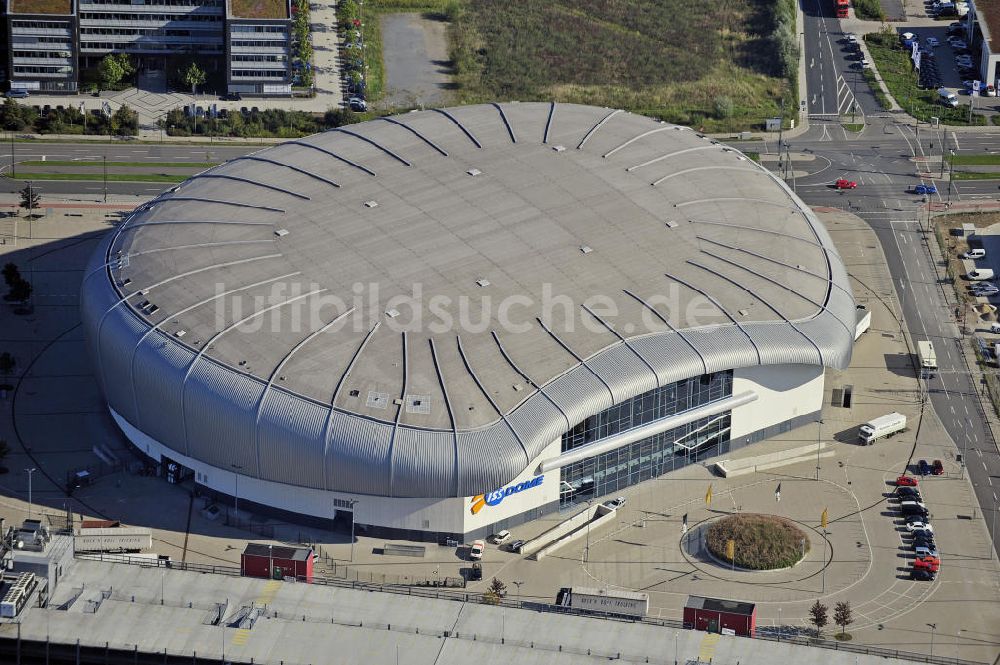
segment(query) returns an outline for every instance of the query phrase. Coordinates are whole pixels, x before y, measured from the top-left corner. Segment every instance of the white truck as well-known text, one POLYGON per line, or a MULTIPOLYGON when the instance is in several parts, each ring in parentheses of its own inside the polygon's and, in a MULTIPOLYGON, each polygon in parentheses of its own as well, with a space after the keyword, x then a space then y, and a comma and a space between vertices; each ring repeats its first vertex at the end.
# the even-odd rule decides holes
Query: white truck
POLYGON ((906 429, 906 419, 905 415, 895 412, 875 418, 861 425, 859 429, 859 442, 863 445, 871 445, 881 438, 889 437, 906 429))
POLYGON ((918 341, 917 345, 921 369, 928 370, 932 370, 937 369, 936 353, 932 342, 928 341, 918 341))
POLYGON ((649 607, 649 597, 646 593, 583 587, 561 588, 556 600, 557 605, 587 612, 635 617, 640 618, 647 615, 649 607))
POLYGON ((152 533, 148 529, 128 527, 118 527, 114 528, 81 528, 74 536, 74 552, 138 552, 152 547, 152 533))

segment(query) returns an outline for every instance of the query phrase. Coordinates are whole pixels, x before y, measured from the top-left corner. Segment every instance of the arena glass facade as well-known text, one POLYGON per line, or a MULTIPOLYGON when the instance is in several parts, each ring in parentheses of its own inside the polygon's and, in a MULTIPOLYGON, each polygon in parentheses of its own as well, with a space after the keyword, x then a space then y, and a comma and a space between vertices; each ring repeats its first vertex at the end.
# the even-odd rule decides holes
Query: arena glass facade
MULTIPOLYGON (((730 412, 703 418, 616 449, 563 467, 560 488, 560 506, 565 507, 599 496, 604 496, 680 468, 698 460, 729 452, 730 412)), ((729 370, 678 381, 654 389, 625 401, 582 421, 562 436, 561 452, 598 442, 606 438, 663 418, 683 413, 700 406, 732 396, 733 372, 729 370)))

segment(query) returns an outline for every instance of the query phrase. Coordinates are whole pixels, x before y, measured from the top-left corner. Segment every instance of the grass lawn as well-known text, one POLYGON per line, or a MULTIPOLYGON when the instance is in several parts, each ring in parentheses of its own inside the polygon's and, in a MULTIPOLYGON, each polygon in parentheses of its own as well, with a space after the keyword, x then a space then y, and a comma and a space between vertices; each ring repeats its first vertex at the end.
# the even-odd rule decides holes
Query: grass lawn
POLYGON ((1000 172, 978 172, 954 171, 952 174, 952 180, 987 180, 1000 179, 1000 172))
POLYGON ((953 156, 949 156, 950 163, 954 165, 1000 165, 1000 154, 981 154, 965 155, 957 154, 953 156))
POLYGON ((843 123, 842 125, 845 130, 855 132, 859 132, 863 130, 865 126, 863 123, 843 123))
POLYGON ((779 116, 781 97, 790 116, 799 104, 793 75, 786 77, 779 33, 784 34, 785 56, 795 55, 794 20, 794 4, 788 0, 725 0, 720 3, 683 3, 678 0, 634 0, 630 2, 607 2, 603 0, 479 0, 465 3, 449 32, 458 98, 465 104, 508 99, 573 102, 620 108, 714 132, 761 127, 765 118, 779 116), (775 30, 779 15, 786 30, 775 30))
MULTIPOLYGON (((896 102, 907 112, 919 120, 929 122, 932 117, 938 117, 943 124, 960 125, 968 125, 968 108, 962 105, 956 108, 945 107, 939 102, 936 90, 921 90, 918 86, 918 78, 911 61, 909 52, 903 49, 895 32, 889 29, 866 35, 865 40, 874 64, 896 102)), ((972 120, 972 125, 986 125, 986 117, 974 113, 972 120)))
MULTIPOLYGON (((110 168, 122 167, 135 168, 208 168, 218 166, 218 162, 155 162, 151 160, 146 162, 107 161, 106 166, 110 168)), ((22 166, 37 166, 100 167, 106 165, 103 161, 50 160, 29 160, 18 163, 22 166)))
POLYGON ((809 549, 809 540, 801 528, 789 520, 771 515, 739 513, 720 519, 711 525, 706 536, 706 544, 713 555, 728 562, 732 560, 726 555, 726 545, 729 540, 735 540, 734 554, 735 565, 754 570, 770 570, 789 567, 798 562, 809 549))
MULTIPOLYGON (((42 181, 46 180, 53 181, 81 181, 102 182, 104 178, 102 174, 64 173, 18 173, 15 179, 20 180, 42 181)), ((149 174, 107 174, 107 180, 117 182, 143 182, 166 183, 181 183, 189 177, 181 175, 149 174)))
POLYGON ((289 17, 288 7, 285 0, 229 0, 230 7, 232 11, 232 15, 239 18, 270 19, 285 19, 289 17))

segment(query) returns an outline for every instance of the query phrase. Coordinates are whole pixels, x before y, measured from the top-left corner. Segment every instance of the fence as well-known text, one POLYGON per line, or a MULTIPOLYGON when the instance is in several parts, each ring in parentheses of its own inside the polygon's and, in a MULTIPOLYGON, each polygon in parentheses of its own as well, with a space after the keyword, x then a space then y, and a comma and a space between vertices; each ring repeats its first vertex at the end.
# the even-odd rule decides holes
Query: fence
MULTIPOLYGON (((632 619, 535 602, 504 598, 491 602, 484 599, 484 594, 463 592, 447 592, 420 588, 341 580, 334 578, 313 577, 312 584, 462 602, 487 603, 508 608, 591 617, 607 620, 633 622, 674 629, 685 629, 681 621, 649 617, 632 619)), ((673 659, 658 660, 617 651, 602 652, 591 649, 580 649, 565 645, 517 641, 491 635, 469 634, 447 631, 433 631, 421 633, 419 628, 396 625, 338 621, 334 618, 317 618, 304 615, 288 616, 283 618, 320 623, 335 623, 375 629, 398 630, 441 637, 447 637, 577 654, 668 665, 673 659)), ((787 643, 872 656, 901 659, 938 665, 986 665, 980 662, 904 651, 892 649, 796 636, 777 636, 758 634, 755 639, 787 643)), ((169 561, 133 561, 127 564, 169 568, 178 570, 239 576, 239 567, 221 566, 169 561)), ((102 561, 115 561, 111 556, 104 554, 75 554, 78 559, 102 561)), ((272 610, 267 615, 278 619, 278 613, 272 610)))

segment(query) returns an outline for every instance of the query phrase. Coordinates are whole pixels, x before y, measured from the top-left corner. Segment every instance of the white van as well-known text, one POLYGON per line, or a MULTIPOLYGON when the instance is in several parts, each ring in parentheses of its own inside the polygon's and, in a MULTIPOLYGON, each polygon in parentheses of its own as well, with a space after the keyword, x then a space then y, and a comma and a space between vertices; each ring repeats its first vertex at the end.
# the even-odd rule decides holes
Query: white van
POLYGON ((985 258, 986 254, 985 249, 981 248, 973 248, 975 249, 970 249, 962 255, 962 258, 967 259, 980 259, 985 258))
POLYGON ((939 98, 942 104, 952 107, 957 107, 959 103, 957 96, 952 92, 945 88, 939 88, 938 91, 939 98))
POLYGON ((980 281, 993 279, 994 275, 994 271, 991 269, 976 269, 971 271, 967 274, 967 278, 971 281, 980 281))

